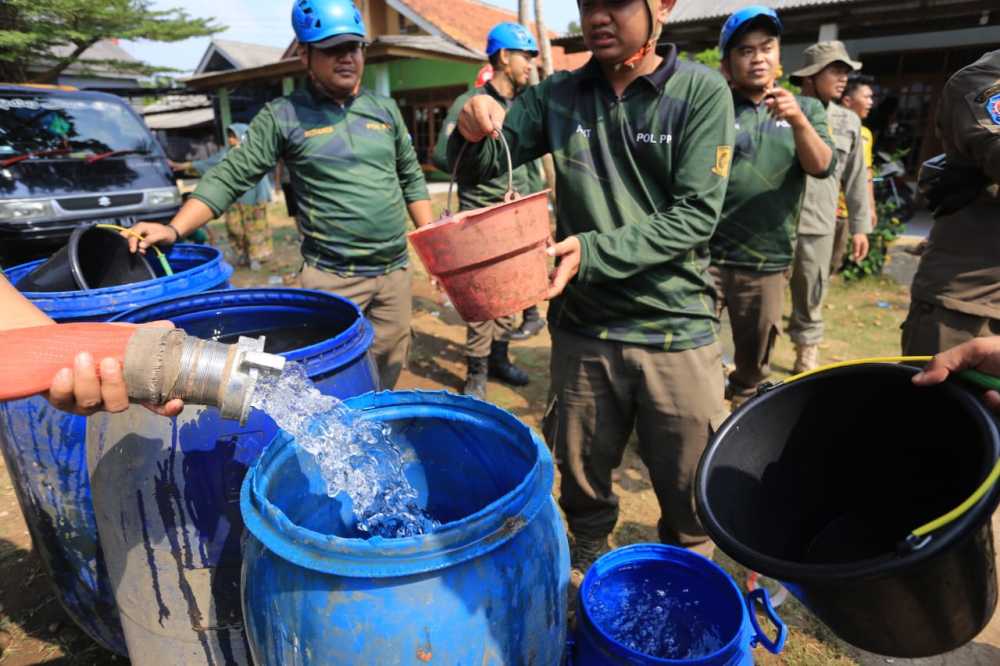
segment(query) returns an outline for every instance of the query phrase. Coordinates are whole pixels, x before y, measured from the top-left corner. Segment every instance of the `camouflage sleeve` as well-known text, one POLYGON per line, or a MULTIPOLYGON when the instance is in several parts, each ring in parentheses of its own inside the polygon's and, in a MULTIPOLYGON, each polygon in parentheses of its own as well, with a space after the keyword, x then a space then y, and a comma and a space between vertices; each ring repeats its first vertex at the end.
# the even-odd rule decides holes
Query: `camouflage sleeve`
POLYGON ((837 166, 837 153, 831 132, 829 120, 824 106, 817 99, 810 97, 798 97, 802 109, 807 118, 822 140, 832 150, 832 157, 826 171, 821 175, 816 177, 820 179, 830 177, 835 173, 837 166))
MULTIPOLYGON (((705 78, 704 88, 691 103, 689 117, 681 134, 676 153, 676 162, 670 185, 672 200, 668 208, 651 213, 646 220, 636 220, 609 232, 590 231, 578 235, 582 249, 578 281, 592 283, 625 279, 657 265, 685 256, 696 248, 706 246, 717 225, 725 198, 735 138, 735 123, 732 97, 722 78, 705 78)), ((644 173, 643 178, 653 178, 656 174, 644 173)))
POLYGON ((389 99, 390 109, 395 127, 396 161, 396 169, 405 202, 409 204, 418 201, 430 199, 425 178, 401 113, 395 101, 389 99))
POLYGON ((842 186, 849 214, 849 227, 852 234, 871 233, 871 214, 868 193, 868 180, 864 157, 864 144, 860 129, 860 119, 857 124, 852 126, 853 142, 852 148, 846 159, 847 163, 842 176, 842 186))
MULTIPOLYGON (((515 168, 522 164, 534 160, 551 151, 545 129, 546 101, 554 76, 539 84, 531 87, 516 98, 507 112, 504 123, 503 133, 511 152, 512 163, 515 168)), ((465 149, 458 170, 458 183, 465 185, 476 185, 506 173, 507 168, 505 151, 500 141, 487 139, 475 144, 470 144, 465 149)), ((458 131, 453 133, 449 140, 447 150, 449 169, 453 169, 462 149, 467 143, 458 131)))
POLYGON ((224 159, 205 173, 192 196, 206 204, 216 217, 226 210, 244 193, 254 187, 261 178, 275 167, 284 147, 284 137, 269 105, 266 105, 253 119, 245 138, 239 147, 230 150, 224 159))

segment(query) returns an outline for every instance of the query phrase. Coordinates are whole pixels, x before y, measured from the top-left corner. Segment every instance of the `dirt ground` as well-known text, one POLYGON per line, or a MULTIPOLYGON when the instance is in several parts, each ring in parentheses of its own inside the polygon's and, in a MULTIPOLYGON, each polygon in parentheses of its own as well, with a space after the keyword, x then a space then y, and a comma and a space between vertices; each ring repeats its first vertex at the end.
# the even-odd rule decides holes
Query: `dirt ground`
MULTIPOLYGON (((34 552, 5 468, 0 469, 0 666, 24 666, 30 664, 104 665, 129 663, 97 646, 70 621, 51 592, 49 583, 34 552)), ((898 352, 899 328, 908 307, 908 289, 888 278, 848 286, 836 280, 827 304, 828 326, 827 341, 822 348, 823 360, 832 361, 898 352)), ((778 610, 791 629, 785 652, 778 658, 757 649, 758 664, 793 666, 903 664, 926 666, 996 666, 1000 661, 1000 614, 976 641, 954 653, 927 660, 895 660, 862 653, 842 643, 792 599, 778 610)), ((465 330, 460 319, 431 285, 415 259, 413 350, 409 370, 404 373, 398 388, 461 390, 465 369, 463 346, 465 330)), ((615 546, 656 540, 657 506, 646 471, 631 448, 616 475, 616 491, 621 499, 621 519, 611 539, 615 546)), ((520 390, 490 382, 488 398, 516 415, 538 429, 546 400, 550 340, 544 332, 536 338, 511 345, 514 358, 532 374, 532 384, 520 390)), ((264 271, 253 274, 241 268, 232 279, 236 286, 293 284, 300 263, 296 231, 278 203, 271 213, 277 255, 264 271)), ((773 366, 778 377, 789 373, 794 353, 786 337, 779 339, 773 366)), ((742 585, 747 571, 717 551, 715 557, 742 585)), ((211 227, 218 245, 226 247, 224 226, 215 222, 211 227)))

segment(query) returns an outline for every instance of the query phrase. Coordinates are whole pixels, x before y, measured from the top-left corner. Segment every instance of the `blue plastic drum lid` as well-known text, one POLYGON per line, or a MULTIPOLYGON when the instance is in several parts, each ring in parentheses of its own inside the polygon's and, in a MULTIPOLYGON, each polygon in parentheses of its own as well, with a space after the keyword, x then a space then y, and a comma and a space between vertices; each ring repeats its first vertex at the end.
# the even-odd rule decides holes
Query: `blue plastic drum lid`
POLYGON ((443 525, 429 534, 397 539, 359 538, 349 500, 342 495, 330 500, 312 456, 300 451, 290 436, 280 432, 248 474, 241 490, 241 511, 251 536, 244 545, 243 595, 248 637, 258 666, 339 663, 422 663, 559 664, 563 652, 569 571, 568 544, 551 492, 554 471, 547 447, 528 427, 500 408, 464 396, 412 391, 363 395, 346 401, 347 406, 389 425, 404 462, 404 472, 418 493, 418 504, 443 525))
MULTIPOLYGON (((759 642, 773 652, 781 652, 787 631, 765 600, 766 609, 778 627, 778 638, 773 642, 765 636, 757 622, 752 602, 742 594, 735 582, 721 567, 699 554, 675 547, 658 544, 637 544, 613 551, 594 563, 585 577, 579 592, 577 631, 572 666, 638 665, 731 666, 753 666, 752 650, 759 642), (669 624, 663 627, 673 630, 670 637, 679 651, 707 637, 706 645, 718 646, 706 654, 687 658, 670 658, 645 654, 621 642, 606 622, 632 619, 641 624, 626 628, 648 632, 656 627, 653 612, 631 619, 619 604, 646 602, 633 593, 643 593, 650 584, 658 588, 656 601, 669 624), (598 612, 598 606, 608 603, 612 607, 598 612), (598 617, 612 612, 614 618, 598 617), (684 604, 684 608, 671 608, 678 603, 684 604)), ((766 592, 758 591, 751 595, 766 600, 766 592)))
MULTIPOLYGON (((103 563, 86 464, 85 434, 86 418, 55 410, 42 397, 0 403, 0 445, 36 550, 56 589, 57 598, 79 627, 96 641, 111 650, 124 655, 126 650, 112 589, 103 563)), ((214 247, 178 243, 167 256, 176 275, 119 287, 86 291, 24 294, 57 322, 102 321, 125 310, 177 294, 189 294, 226 287, 233 270, 214 247)), ((6 276, 15 284, 45 260, 41 260, 7 269, 6 276)), ((159 262, 153 262, 154 269, 160 270, 159 262)))
MULTIPOLYGON (((166 276, 157 260, 149 263, 159 275, 157 279, 114 287, 82 291, 34 293, 29 292, 24 295, 52 318, 59 322, 82 321, 102 321, 114 315, 161 299, 192 294, 226 287, 234 269, 225 262, 221 251, 211 246, 190 244, 176 244, 166 256, 175 275, 166 276)), ((46 260, 39 260, 8 269, 7 277, 16 286, 17 282, 46 260)))

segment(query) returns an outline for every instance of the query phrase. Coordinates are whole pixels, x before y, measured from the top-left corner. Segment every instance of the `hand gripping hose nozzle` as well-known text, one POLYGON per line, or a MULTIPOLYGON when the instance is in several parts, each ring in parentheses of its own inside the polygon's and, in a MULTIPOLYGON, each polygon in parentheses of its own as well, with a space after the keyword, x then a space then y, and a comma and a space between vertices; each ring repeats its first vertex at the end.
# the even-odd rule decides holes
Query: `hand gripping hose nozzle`
POLYGON ((162 404, 173 398, 180 398, 187 402, 216 406, 224 418, 238 419, 242 425, 248 418, 255 388, 259 379, 267 375, 280 375, 284 368, 285 358, 264 352, 264 336, 256 339, 241 336, 236 344, 229 344, 192 337, 178 329, 141 328, 129 340, 125 350, 124 373, 129 396, 136 401, 162 404))

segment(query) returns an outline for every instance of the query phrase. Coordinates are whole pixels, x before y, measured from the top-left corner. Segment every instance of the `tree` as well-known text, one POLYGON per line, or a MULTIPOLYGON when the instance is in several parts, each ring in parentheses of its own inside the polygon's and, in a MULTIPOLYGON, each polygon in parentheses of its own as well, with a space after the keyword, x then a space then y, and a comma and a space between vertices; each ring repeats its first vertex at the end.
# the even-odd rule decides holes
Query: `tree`
POLYGON ((0 0, 0 81, 53 83, 70 64, 78 62, 86 67, 102 67, 121 72, 131 72, 145 75, 176 70, 139 63, 83 59, 82 54, 97 42, 106 39, 145 39, 169 42, 210 35, 226 28, 208 19, 192 18, 180 9, 152 10, 150 0, 0 0))
POLYGON ((566 29, 566 35, 578 35, 582 34, 582 29, 580 25, 577 21, 570 21, 566 29))
POLYGON ((553 72, 553 65, 550 39, 544 23, 543 10, 543 0, 534 0, 536 25, 538 35, 540 52, 543 70, 546 77, 550 76, 553 72))

